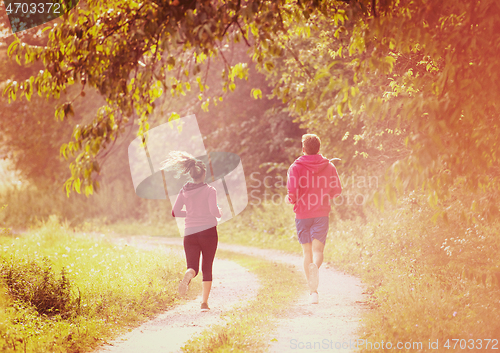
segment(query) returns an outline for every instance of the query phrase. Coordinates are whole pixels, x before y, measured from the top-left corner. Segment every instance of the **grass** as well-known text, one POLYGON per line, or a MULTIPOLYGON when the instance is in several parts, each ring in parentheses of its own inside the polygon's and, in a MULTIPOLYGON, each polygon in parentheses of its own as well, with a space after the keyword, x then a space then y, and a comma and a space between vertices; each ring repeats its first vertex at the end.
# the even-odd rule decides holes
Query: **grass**
MULTIPOLYGON (((39 222, 48 220, 51 215, 57 215, 62 220, 69 223, 70 227, 102 228, 122 224, 131 220, 136 220, 142 224, 155 224, 148 231, 160 231, 161 235, 165 235, 165 231, 175 224, 170 216, 169 202, 165 200, 150 200, 142 199, 136 195, 131 185, 118 180, 113 182, 105 183, 99 192, 90 197, 73 192, 69 199, 62 188, 54 185, 49 189, 43 189, 30 185, 5 185, 0 179, 0 207, 7 206, 0 214, 0 226, 5 225, 21 232, 32 226, 36 226, 39 222)), ((123 232, 127 230, 124 226, 119 230, 123 232)))
POLYGON ((170 220, 158 222, 146 222, 137 220, 119 221, 111 223, 100 222, 98 219, 93 221, 85 221, 74 228, 81 232, 96 232, 108 234, 115 234, 121 236, 148 235, 149 236, 174 237, 180 237, 180 232, 174 220, 170 220))
MULTIPOLYGON (((386 208, 383 212, 367 210, 366 218, 341 219, 335 209, 332 213, 330 230, 325 251, 325 262, 331 262, 337 268, 358 276, 367 284, 371 310, 366 313, 357 336, 372 342, 440 341, 440 347, 435 352, 450 351, 442 345, 449 339, 487 339, 500 337, 500 222, 475 216, 475 222, 466 222, 459 216, 464 208, 460 203, 461 195, 448 204, 448 223, 433 220, 434 211, 428 207, 426 201, 416 196, 399 199, 398 204, 386 208)), ((18 258, 42 264, 45 257, 52 260, 55 286, 62 281, 61 271, 64 267, 73 289, 73 300, 81 297, 80 313, 63 319, 63 315, 42 315, 32 307, 13 300, 4 283, 0 290, 0 331, 5 333, 0 339, 0 348, 38 352, 87 350, 102 342, 98 337, 112 337, 123 327, 147 318, 159 309, 151 303, 157 297, 162 306, 172 305, 175 301, 173 282, 177 281, 183 271, 182 260, 165 269, 160 254, 148 257, 130 249, 118 249, 106 243, 68 235, 68 230, 52 220, 40 229, 32 231, 29 238, 2 237, 0 253, 13 254, 18 258), (134 280, 113 281, 122 274, 134 280), (112 276, 109 271, 119 264, 118 275, 112 276), (111 291, 98 286, 108 281, 111 291), (125 266, 143 260, 144 266, 125 266), (131 307, 125 313, 119 309, 123 304, 131 307), (124 262, 120 255, 126 255, 129 260, 124 262), (151 284, 146 281, 147 277, 155 279, 151 284), (157 283, 164 283, 165 292, 157 283), (129 289, 125 283, 135 284, 129 289)), ((259 208, 248 208, 234 219, 219 226, 219 240, 223 242, 286 250, 300 255, 301 249, 296 239, 294 215, 289 205, 264 204, 259 208)), ((265 304, 265 297, 264 304, 254 303, 255 308, 245 307, 226 317, 228 325, 221 325, 185 346, 187 351, 244 351, 261 349, 269 338, 266 331, 275 314, 265 317, 253 316, 253 311, 279 313, 280 308, 272 303, 265 304), (252 331, 253 326, 264 328, 252 331)), ((142 211, 148 214, 148 222, 125 223, 118 218, 112 223, 108 220, 74 222, 80 231, 115 232, 119 234, 145 234, 163 236, 180 235, 174 223, 169 221, 165 209, 148 204, 142 211)), ((4 224, 17 226, 24 222, 28 213, 30 217, 45 207, 48 200, 24 196, 16 198, 9 194, 7 213, 0 212, 4 224)), ((263 283, 270 265, 262 261, 262 269, 255 265, 254 270, 263 272, 263 283)), ((272 298, 279 298, 280 293, 274 293, 272 298)))
MULTIPOLYGON (((328 249, 327 257, 349 272, 359 274, 368 285, 373 309, 367 315, 362 329, 364 337, 372 341, 416 341, 425 342, 438 340, 442 342, 453 339, 473 340, 500 337, 500 287, 497 277, 499 272, 498 249, 498 224, 485 222, 470 224, 460 221, 456 213, 451 213, 449 223, 431 221, 434 211, 428 208, 422 200, 404 200, 399 204, 386 211, 376 220, 363 225, 359 223, 346 223, 334 233, 339 245, 328 249)), ((448 348, 441 346, 436 352, 446 352, 448 348)))
MULTIPOLYGON (((500 337, 500 259, 498 255, 500 248, 500 226, 499 222, 477 219, 475 223, 468 223, 460 218, 460 206, 457 201, 449 205, 449 223, 440 220, 432 222, 435 211, 426 206, 426 201, 414 197, 400 200, 398 204, 367 215, 367 219, 340 220, 334 209, 331 218, 330 230, 325 249, 325 262, 330 262, 337 268, 360 277, 367 286, 370 310, 365 314, 357 337, 373 342, 425 342, 438 340, 442 343, 436 352, 450 351, 442 345, 449 339, 492 339, 500 337)), ((220 226, 221 241, 268 248, 280 249, 300 254, 301 250, 296 239, 293 212, 289 206, 266 204, 259 209, 246 211, 238 218, 220 226)))
POLYGON ((302 249, 297 240, 295 225, 295 216, 292 209, 289 205, 274 205, 271 203, 263 206, 251 208, 249 207, 234 219, 219 225, 220 233, 219 238, 221 242, 233 243, 264 248, 283 250, 298 254, 302 254, 302 249))
POLYGON ((264 351, 273 338, 272 334, 277 319, 285 313, 292 302, 301 292, 298 288, 306 290, 305 283, 302 275, 295 271, 293 266, 270 262, 262 259, 224 251, 218 251, 218 256, 234 261, 250 270, 258 276, 261 286, 255 299, 231 310, 223 315, 225 323, 217 325, 213 325, 205 330, 198 336, 188 341, 182 349, 185 352, 260 352, 264 351))
MULTIPOLYGON (((0 287, 0 350, 4 352, 86 352, 123 332, 124 328, 131 327, 178 303, 177 284, 183 274, 184 260, 181 254, 174 252, 167 254, 157 251, 140 250, 126 246, 113 245, 104 238, 98 239, 81 234, 74 233, 52 217, 48 222, 21 237, 3 235, 0 239, 0 249, 2 281, 0 287), (59 297, 48 297, 47 293, 61 290, 59 297), (32 293, 28 296, 20 296, 21 292, 32 293)), ((195 282, 199 290, 201 285, 195 282)))

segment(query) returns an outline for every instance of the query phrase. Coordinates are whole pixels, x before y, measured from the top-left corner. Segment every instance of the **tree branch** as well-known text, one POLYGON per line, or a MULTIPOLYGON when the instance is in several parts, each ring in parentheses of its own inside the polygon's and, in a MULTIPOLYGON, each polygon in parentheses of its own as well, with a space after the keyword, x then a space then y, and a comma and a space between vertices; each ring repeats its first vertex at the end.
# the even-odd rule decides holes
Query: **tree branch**
POLYGON ((286 49, 291 53, 295 60, 304 71, 309 77, 312 81, 313 77, 312 74, 308 71, 304 64, 302 63, 298 57, 290 47, 285 44, 286 49))
POLYGON ((206 71, 204 80, 203 85, 205 86, 207 79, 210 66, 211 57, 209 55, 208 60, 208 62, 206 71))
POLYGON ((249 43, 241 26, 237 20, 236 23, 238 26, 240 30, 244 40, 248 47, 251 47, 250 43, 249 43))
POLYGON ((372 0, 371 2, 372 6, 373 15, 376 19, 377 18, 376 5, 376 0, 372 0))

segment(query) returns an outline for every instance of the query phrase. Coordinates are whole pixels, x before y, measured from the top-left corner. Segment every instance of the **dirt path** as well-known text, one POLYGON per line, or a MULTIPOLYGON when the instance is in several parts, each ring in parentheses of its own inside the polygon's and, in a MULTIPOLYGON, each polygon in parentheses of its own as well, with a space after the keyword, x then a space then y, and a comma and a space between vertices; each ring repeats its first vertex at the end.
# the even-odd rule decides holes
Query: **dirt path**
MULTIPOLYGON (((319 274, 320 278, 320 284, 318 288, 319 298, 319 304, 315 305, 308 304, 309 295, 307 288, 297 301, 291 308, 287 316, 280 319, 269 350, 276 353, 304 351, 311 352, 331 352, 335 351, 350 352, 355 352, 356 333, 366 297, 363 293, 363 286, 359 279, 342 273, 325 265, 320 268, 319 274)), ((220 248, 253 256, 259 256, 273 261, 277 261, 293 265, 303 273, 302 257, 274 250, 268 250, 235 245, 223 244, 220 248)))
MULTIPOLYGON (((229 310, 236 305, 248 301, 256 295, 259 285, 257 277, 241 266, 231 261, 216 258, 213 269, 214 277, 209 303, 211 310, 207 312, 200 312, 201 292, 196 300, 192 300, 177 306, 115 340, 98 350, 99 353, 153 353, 180 352, 181 347, 191 338, 213 324, 221 323, 220 317, 222 313, 229 310)), ((124 241, 131 245, 146 249, 158 246, 166 246, 157 242, 155 238, 142 238, 134 237, 129 239, 122 238, 118 241, 124 241)), ((180 239, 176 239, 171 245, 182 245, 180 239)), ((183 253, 180 248, 167 251, 178 251, 183 253)))
MULTIPOLYGON (((331 352, 336 351, 355 352, 356 332, 366 298, 363 294, 363 287, 359 279, 339 272, 325 265, 320 269, 319 304, 311 306, 308 302, 308 293, 305 286, 300 289, 303 293, 286 316, 280 319, 270 344, 269 351, 278 353, 302 351, 313 352, 331 352)), ((112 350, 105 350, 101 352, 149 352, 175 352, 194 334, 201 331, 209 325, 217 322, 221 312, 236 304, 250 299, 258 291, 258 284, 255 276, 231 261, 217 259, 214 263, 214 272, 217 276, 211 296, 211 304, 213 308, 209 314, 198 312, 199 300, 179 306, 163 314, 156 319, 143 325, 122 338, 123 342, 115 342, 112 350)), ((219 248, 235 252, 290 264, 296 267, 298 271, 302 271, 302 257, 274 250, 269 250, 229 244, 219 244, 219 248)), ((135 245, 142 247, 181 245, 181 238, 134 237, 135 245)))

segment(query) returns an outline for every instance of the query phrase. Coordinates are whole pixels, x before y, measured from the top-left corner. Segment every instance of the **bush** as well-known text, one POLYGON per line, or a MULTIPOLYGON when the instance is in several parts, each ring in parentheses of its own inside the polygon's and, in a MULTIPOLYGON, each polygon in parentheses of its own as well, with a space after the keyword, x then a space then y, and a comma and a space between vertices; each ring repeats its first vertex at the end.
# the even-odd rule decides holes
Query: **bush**
POLYGON ((33 306, 38 313, 50 316, 57 314, 66 317, 70 315, 77 304, 77 299, 75 299, 72 290, 71 285, 63 267, 59 277, 53 269, 49 259, 44 258, 42 263, 31 260, 21 259, 11 259, 1 258, 0 275, 8 289, 9 294, 15 299, 26 305, 33 306))
MULTIPOLYGON (((478 214, 463 216, 468 195, 463 191, 457 189, 454 195, 442 206, 447 209, 447 218, 435 216, 439 209, 431 208, 423 195, 414 194, 401 197, 395 205, 387 204, 384 211, 364 208, 364 217, 344 218, 335 207, 330 216, 330 226, 324 261, 332 263, 337 268, 359 276, 367 286, 368 300, 366 304, 372 309, 366 312, 360 336, 372 342, 389 341, 443 340, 457 338, 471 338, 498 337, 500 333, 500 240, 500 222, 492 219, 485 219, 478 214)), ((220 226, 221 241, 229 241, 267 248, 276 248, 301 253, 301 248, 297 241, 293 213, 289 205, 275 205, 269 203, 247 210, 235 219, 220 226)))
MULTIPOLYGON (((112 244, 109 236, 93 234, 76 233, 69 229, 66 223, 61 224, 57 217, 49 217, 48 221, 22 235, 16 236, 0 237, 0 352, 51 352, 55 353, 91 351, 104 341, 113 338, 125 327, 136 324, 169 307, 177 301, 177 285, 183 274, 184 261, 180 251, 165 252, 159 249, 152 251, 143 251, 124 244, 112 244)), ((200 279, 191 284, 197 289, 201 289, 200 279)))
POLYGON ((485 220, 478 217, 474 222, 469 223, 461 217, 459 197, 449 202, 447 219, 434 217, 437 211, 429 206, 423 196, 413 195, 399 200, 398 205, 390 205, 382 212, 373 211, 369 214, 367 223, 346 221, 339 222, 330 235, 333 245, 325 247, 325 260, 334 262, 336 266, 360 276, 368 286, 367 290, 370 295, 369 305, 373 309, 367 313, 364 321, 363 336, 370 341, 423 341, 439 339, 497 337, 500 333, 500 282, 498 277, 500 262, 498 258, 500 226, 498 222, 485 220))

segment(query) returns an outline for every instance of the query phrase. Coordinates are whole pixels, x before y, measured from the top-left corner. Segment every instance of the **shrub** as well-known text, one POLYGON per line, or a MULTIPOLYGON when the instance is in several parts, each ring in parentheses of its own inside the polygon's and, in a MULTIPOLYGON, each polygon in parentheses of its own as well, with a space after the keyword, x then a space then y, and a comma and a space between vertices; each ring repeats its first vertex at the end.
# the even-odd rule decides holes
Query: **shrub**
POLYGON ((20 259, 12 259, 2 258, 0 268, 0 275, 8 289, 9 294, 15 299, 26 305, 33 306, 39 314, 44 314, 49 316, 59 314, 64 317, 69 316, 77 303, 72 292, 71 284, 63 267, 59 276, 53 270, 49 259, 45 258, 41 263, 32 260, 20 259))

